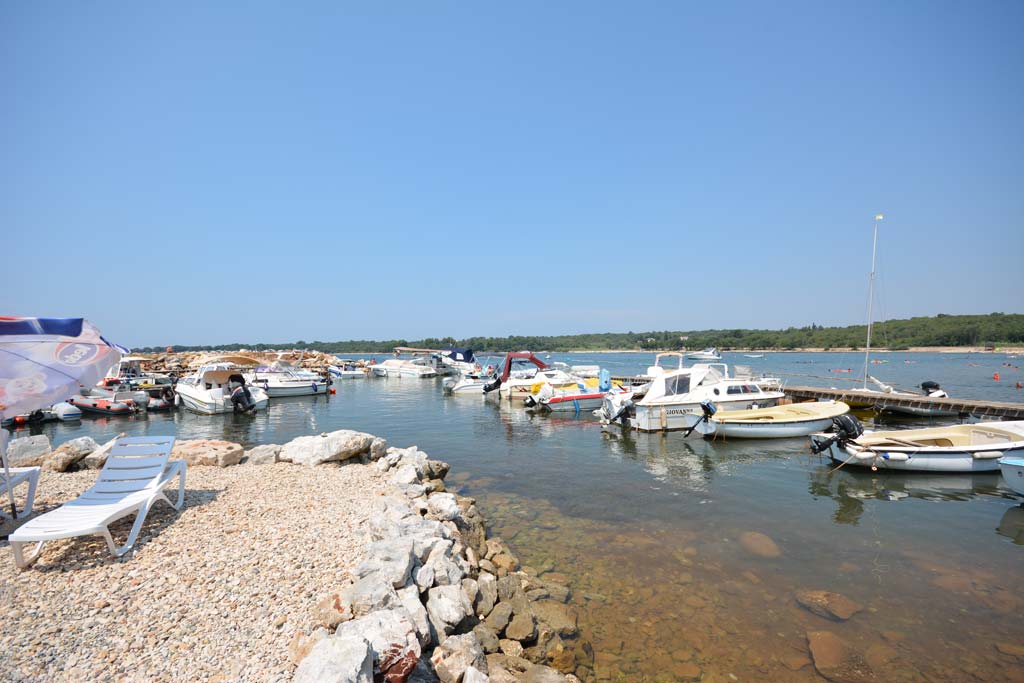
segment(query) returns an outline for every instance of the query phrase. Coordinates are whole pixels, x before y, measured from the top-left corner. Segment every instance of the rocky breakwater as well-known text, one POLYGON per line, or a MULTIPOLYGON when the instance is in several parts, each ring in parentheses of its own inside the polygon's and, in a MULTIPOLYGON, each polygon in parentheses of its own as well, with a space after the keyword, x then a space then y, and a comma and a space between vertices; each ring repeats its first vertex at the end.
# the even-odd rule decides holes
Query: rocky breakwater
MULTIPOLYGON (((575 608, 569 605, 570 589, 524 573, 514 555, 500 539, 487 539, 484 520, 472 499, 447 492, 443 481, 450 467, 414 448, 383 448, 364 451, 381 471, 389 472, 394 494, 374 501, 365 560, 356 567, 349 581, 321 599, 313 612, 320 626, 310 634, 298 633, 288 647, 296 662, 296 683, 369 683, 382 680, 391 683, 439 681, 446 683, 566 683, 592 679, 593 653, 589 643, 580 638, 575 608)), ((295 462, 306 447, 293 441, 280 451, 295 462)))

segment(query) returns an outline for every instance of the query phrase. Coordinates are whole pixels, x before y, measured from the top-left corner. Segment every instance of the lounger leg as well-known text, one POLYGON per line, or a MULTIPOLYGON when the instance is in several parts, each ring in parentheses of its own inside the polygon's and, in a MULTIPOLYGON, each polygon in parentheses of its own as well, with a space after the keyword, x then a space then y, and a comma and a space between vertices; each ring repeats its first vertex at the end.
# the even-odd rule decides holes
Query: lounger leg
POLYGON ((15 564, 18 569, 27 569, 39 558, 44 542, 38 542, 33 550, 26 556, 23 554, 23 547, 26 543, 14 542, 10 543, 13 552, 15 564))
POLYGON ((28 480, 28 490, 23 510, 17 515, 20 520, 32 514, 35 495, 39 478, 39 473, 37 470, 28 480))
MULTIPOLYGON (((111 548, 111 552, 117 557, 121 557, 132 550, 135 542, 140 532, 146 516, 151 505, 151 501, 146 501, 139 509, 136 514, 136 518, 125 544, 119 548, 111 548)), ((112 542, 109 538, 109 531, 106 530, 108 541, 108 547, 112 542)))

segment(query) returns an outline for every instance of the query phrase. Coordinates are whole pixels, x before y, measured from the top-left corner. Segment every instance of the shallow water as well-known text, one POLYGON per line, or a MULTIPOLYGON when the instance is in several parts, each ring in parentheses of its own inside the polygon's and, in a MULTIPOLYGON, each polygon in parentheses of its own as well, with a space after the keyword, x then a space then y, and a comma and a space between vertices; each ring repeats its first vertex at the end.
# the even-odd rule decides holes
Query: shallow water
MULTIPOLYGON (((394 445, 414 444, 452 464, 451 486, 477 498, 496 533, 509 542, 524 564, 572 585, 586 636, 595 644, 597 680, 672 681, 698 675, 705 681, 821 680, 809 663, 806 632, 828 630, 843 638, 886 681, 1021 681, 1024 661, 999 651, 995 644, 1024 644, 1024 512, 998 475, 885 475, 832 466, 808 453, 806 440, 707 442, 691 437, 606 431, 591 417, 537 417, 474 397, 445 397, 437 380, 369 379, 340 382, 337 396, 276 401, 257 418, 180 413, 135 418, 85 419, 80 425, 54 424, 42 428, 56 443, 88 433, 99 440, 119 432, 176 434, 181 438, 223 438, 247 444, 282 443, 298 435, 349 427, 383 435, 394 445), (865 608, 846 622, 831 622, 798 606, 793 593, 804 588, 837 591, 865 608), (758 557, 743 546, 740 536, 751 531, 769 536, 778 547, 779 557, 758 557)), ((1019 362, 1001 355, 887 354, 890 363, 872 366, 872 375, 907 388, 925 380, 938 380, 951 395, 1009 401, 1024 401, 1013 385, 1022 374, 1001 364, 1019 362)), ((766 371, 827 377, 829 368, 857 368, 859 354, 769 354, 763 359, 728 358, 766 371)), ((654 357, 648 354, 573 354, 570 362, 603 364, 615 373, 640 372, 654 357)), ((791 384, 849 385, 785 374, 791 384)), ((887 423, 914 427, 922 421, 887 423)))

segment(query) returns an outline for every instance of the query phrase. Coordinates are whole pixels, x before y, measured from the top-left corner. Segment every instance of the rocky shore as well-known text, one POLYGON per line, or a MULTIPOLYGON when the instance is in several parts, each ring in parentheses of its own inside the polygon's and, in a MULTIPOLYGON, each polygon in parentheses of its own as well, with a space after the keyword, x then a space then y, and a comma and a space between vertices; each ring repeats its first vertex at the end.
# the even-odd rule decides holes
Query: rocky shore
MULTIPOLYGON (((562 683, 593 679, 593 650, 580 634, 568 587, 527 574, 502 539, 487 537, 486 524, 473 499, 445 491, 448 465, 414 448, 388 448, 384 438, 343 430, 245 450, 240 445, 222 441, 179 441, 172 457, 189 463, 186 506, 180 515, 161 505, 153 510, 134 553, 119 560, 110 559, 100 538, 51 542, 33 570, 18 572, 11 561, 0 562, 0 608, 8 616, 0 635, 0 676, 13 680, 165 680, 351 682, 562 683)), ((40 464, 44 468, 36 510, 45 512, 79 494, 93 482, 104 453, 92 439, 77 439, 52 451, 44 436, 12 441, 15 465, 40 464)), ((126 533, 131 517, 112 528, 116 538, 126 533)))

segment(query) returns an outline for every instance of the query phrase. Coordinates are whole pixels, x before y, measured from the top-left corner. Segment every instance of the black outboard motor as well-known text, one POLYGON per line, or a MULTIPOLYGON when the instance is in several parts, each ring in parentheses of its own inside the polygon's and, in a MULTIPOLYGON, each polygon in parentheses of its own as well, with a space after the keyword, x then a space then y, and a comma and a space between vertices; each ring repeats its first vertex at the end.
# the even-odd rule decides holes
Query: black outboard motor
POLYGON ((499 389, 502 382, 500 378, 495 378, 493 382, 484 385, 483 389, 484 393, 489 393, 499 389))
POLYGON ((853 441, 860 437, 864 432, 863 426, 855 416, 849 414, 845 414, 833 418, 833 436, 826 440, 819 442, 812 443, 811 450, 813 454, 819 454, 829 449, 832 445, 837 443, 843 446, 849 441, 853 441))
POLYGON ((611 416, 608 421, 610 424, 614 423, 621 418, 621 423, 624 425, 628 425, 628 421, 631 416, 631 410, 634 406, 632 400, 626 399, 622 403, 619 409, 614 416, 611 416))
POLYGON ((241 413, 255 414, 256 410, 255 403, 242 375, 238 374, 229 375, 228 384, 232 391, 230 397, 233 406, 233 410, 236 414, 241 413))

